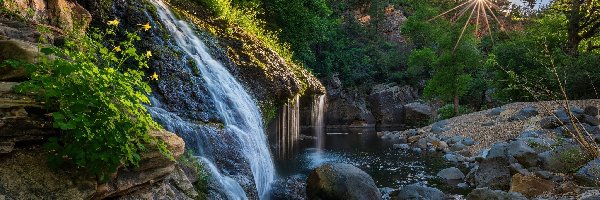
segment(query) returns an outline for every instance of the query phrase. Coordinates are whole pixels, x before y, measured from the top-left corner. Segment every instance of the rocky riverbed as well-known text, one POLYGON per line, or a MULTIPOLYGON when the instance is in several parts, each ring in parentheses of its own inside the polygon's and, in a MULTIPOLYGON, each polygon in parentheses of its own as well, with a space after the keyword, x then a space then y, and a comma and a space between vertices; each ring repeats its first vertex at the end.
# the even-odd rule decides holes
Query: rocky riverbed
MULTIPOLYGON (((600 198, 597 188, 600 178, 600 159, 594 159, 586 154, 569 132, 576 127, 597 141, 600 136, 598 109, 600 100, 569 101, 570 112, 566 110, 561 102, 515 103, 496 108, 469 114, 442 121, 417 129, 412 129, 400 132, 382 132, 378 133, 382 139, 393 141, 395 149, 412 151, 426 157, 429 153, 442 152, 446 161, 456 166, 439 171, 437 176, 455 183, 457 187, 469 188, 472 192, 465 196, 448 194, 444 197, 451 197, 473 199, 525 199, 529 198, 554 199, 591 199, 600 198), (571 112, 574 118, 569 118, 571 112)), ((418 199, 436 199, 439 195, 435 188, 430 188, 425 185, 411 185, 402 187, 391 193, 391 199, 404 199, 408 196, 418 199)))

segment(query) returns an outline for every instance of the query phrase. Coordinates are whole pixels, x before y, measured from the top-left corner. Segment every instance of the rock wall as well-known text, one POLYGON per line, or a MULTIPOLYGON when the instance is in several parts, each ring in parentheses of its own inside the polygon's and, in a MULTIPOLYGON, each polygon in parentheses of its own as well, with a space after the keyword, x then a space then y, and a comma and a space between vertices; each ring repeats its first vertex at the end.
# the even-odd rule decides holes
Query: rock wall
POLYGON ((355 127, 403 128, 407 126, 417 126, 427 123, 432 114, 433 109, 430 105, 420 102, 420 98, 418 92, 410 86, 402 86, 391 84, 380 84, 366 90, 344 88, 339 78, 335 75, 323 81, 327 89, 327 96, 326 125, 330 128, 355 127))

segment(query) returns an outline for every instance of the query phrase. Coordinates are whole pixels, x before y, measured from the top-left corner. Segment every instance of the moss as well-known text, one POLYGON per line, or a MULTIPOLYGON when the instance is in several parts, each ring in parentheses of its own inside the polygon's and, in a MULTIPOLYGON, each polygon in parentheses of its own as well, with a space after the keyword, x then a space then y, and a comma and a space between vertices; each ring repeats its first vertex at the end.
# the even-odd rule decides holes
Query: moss
POLYGON ((204 171, 204 167, 202 163, 197 160, 196 156, 194 156, 194 151, 190 149, 186 149, 185 153, 179 158, 178 163, 182 168, 186 168, 191 170, 197 178, 197 181, 193 183, 195 191, 199 194, 198 199, 208 199, 208 181, 210 177, 208 173, 204 171))

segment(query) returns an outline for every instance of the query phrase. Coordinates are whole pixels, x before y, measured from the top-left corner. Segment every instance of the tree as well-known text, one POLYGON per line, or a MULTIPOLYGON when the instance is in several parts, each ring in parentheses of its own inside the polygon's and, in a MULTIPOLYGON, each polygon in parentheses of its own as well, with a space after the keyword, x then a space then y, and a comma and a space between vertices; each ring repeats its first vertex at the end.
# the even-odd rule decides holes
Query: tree
POLYGON ((598 40, 600 36, 600 0, 556 0, 552 7, 556 11, 560 12, 566 17, 568 24, 567 28, 568 36, 568 49, 571 54, 577 54, 579 51, 583 42, 588 42, 585 45, 585 51, 592 51, 596 49, 600 49, 600 44, 598 40))

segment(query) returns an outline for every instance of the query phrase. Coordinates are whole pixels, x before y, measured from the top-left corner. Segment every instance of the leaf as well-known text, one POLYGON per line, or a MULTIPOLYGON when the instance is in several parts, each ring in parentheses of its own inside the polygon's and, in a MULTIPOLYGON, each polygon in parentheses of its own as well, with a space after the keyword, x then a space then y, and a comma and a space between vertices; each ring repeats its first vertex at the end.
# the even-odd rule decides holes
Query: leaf
POLYGON ((50 48, 46 47, 45 48, 41 48, 40 51, 41 52, 46 55, 51 55, 56 53, 56 50, 54 48, 50 48))

